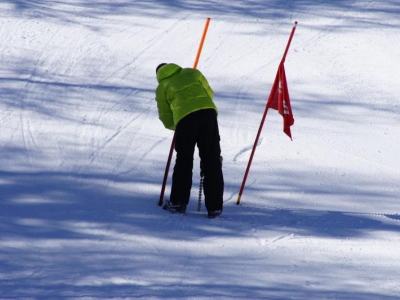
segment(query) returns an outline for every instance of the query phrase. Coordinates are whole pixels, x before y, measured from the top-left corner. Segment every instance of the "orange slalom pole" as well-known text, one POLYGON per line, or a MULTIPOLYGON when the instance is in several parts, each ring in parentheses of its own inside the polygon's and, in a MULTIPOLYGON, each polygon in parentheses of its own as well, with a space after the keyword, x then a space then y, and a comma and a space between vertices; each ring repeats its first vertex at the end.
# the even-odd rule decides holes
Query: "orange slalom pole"
MULTIPOLYGON (((174 148, 175 144, 176 134, 174 131, 173 139, 172 140, 170 149, 168 159, 165 170, 160 197, 158 203, 159 206, 162 206, 166 186, 166 182, 167 182, 170 165, 172 158, 174 148)), ((207 18, 200 43, 195 60, 193 68, 196 69, 199 61, 203 46, 208 29, 210 21, 210 18, 207 18)))
MULTIPOLYGON (((240 189, 237 200, 237 205, 240 205, 243 192, 244 188, 250 168, 258 141, 263 127, 268 109, 267 107, 266 107, 261 121, 257 135, 255 140, 247 167, 244 176, 240 189)), ((291 43, 296 27, 298 23, 296 20, 294 24, 283 56, 280 64, 284 63, 285 59, 291 43)), ((275 91, 276 87, 277 86, 273 86, 270 92, 275 91)))
POLYGON ((193 68, 196 69, 199 61, 203 46, 208 29, 210 21, 210 18, 207 18, 205 26, 203 32, 199 47, 197 53, 194 64, 193 68))

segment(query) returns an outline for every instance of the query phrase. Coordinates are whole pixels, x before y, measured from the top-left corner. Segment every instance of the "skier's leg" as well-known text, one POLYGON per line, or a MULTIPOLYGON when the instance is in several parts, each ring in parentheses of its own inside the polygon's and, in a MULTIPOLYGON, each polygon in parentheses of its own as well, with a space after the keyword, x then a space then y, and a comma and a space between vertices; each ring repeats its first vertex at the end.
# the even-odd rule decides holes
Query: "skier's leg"
POLYGON ((204 189, 205 203, 206 207, 209 212, 220 210, 222 210, 223 202, 224 181, 223 177, 221 160, 220 159, 221 152, 220 143, 220 138, 216 114, 214 110, 203 110, 203 120, 201 129, 199 133, 198 143, 199 153, 203 165, 204 179, 204 189))
POLYGON ((188 115, 179 122, 176 129, 175 145, 176 155, 176 159, 172 179, 172 185, 170 199, 172 203, 177 204, 179 203, 187 205, 190 198, 190 192, 192 184, 192 180, 193 158, 196 141, 191 122, 191 115, 188 115))

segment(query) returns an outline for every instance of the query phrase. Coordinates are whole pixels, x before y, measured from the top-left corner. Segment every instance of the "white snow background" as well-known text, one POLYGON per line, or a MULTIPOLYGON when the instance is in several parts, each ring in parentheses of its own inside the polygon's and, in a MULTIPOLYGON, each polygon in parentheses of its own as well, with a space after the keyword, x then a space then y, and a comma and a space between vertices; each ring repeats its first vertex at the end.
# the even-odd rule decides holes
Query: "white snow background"
MULTIPOLYGON (((235 1, 121 0, 97 1, 1 0, 0 9, 0 299, 400 299, 400 1, 344 0, 235 1), (191 201, 186 216, 170 214, 156 206, 173 133, 164 129, 158 117, 154 94, 156 86, 155 69, 160 62, 172 62, 192 68, 207 16, 211 21, 198 67, 206 76, 215 92, 215 101, 218 107, 225 182, 224 211, 220 218, 208 220, 203 206, 201 213, 196 211, 199 180, 199 160, 196 152, 191 201), (292 127, 293 142, 282 132, 282 117, 272 109, 268 113, 240 205, 236 205, 237 196, 270 90, 295 20, 298 24, 285 64, 295 123, 292 127)), ((170 173, 166 196, 170 190, 170 173)))

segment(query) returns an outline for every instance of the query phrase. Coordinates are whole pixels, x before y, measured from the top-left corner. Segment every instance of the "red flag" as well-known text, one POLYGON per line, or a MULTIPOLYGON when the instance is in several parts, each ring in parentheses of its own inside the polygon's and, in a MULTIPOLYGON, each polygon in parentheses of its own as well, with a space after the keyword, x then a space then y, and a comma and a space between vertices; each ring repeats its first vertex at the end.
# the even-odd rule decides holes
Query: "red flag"
POLYGON ((290 128, 294 123, 294 120, 291 108, 289 95, 283 60, 279 66, 277 74, 268 99, 266 107, 278 110, 279 114, 281 114, 283 118, 283 131, 292 139, 290 128))

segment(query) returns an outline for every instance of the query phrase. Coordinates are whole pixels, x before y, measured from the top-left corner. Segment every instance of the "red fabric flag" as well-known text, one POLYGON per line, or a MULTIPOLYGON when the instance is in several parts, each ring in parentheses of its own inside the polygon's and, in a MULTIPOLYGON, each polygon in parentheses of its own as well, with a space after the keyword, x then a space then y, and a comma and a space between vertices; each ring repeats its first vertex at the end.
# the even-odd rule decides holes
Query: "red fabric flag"
POLYGON ((286 78, 284 66, 283 61, 279 66, 277 74, 268 99, 266 107, 274 109, 278 111, 282 115, 283 119, 283 131, 292 139, 290 128, 294 123, 294 120, 291 108, 289 95, 286 78))

